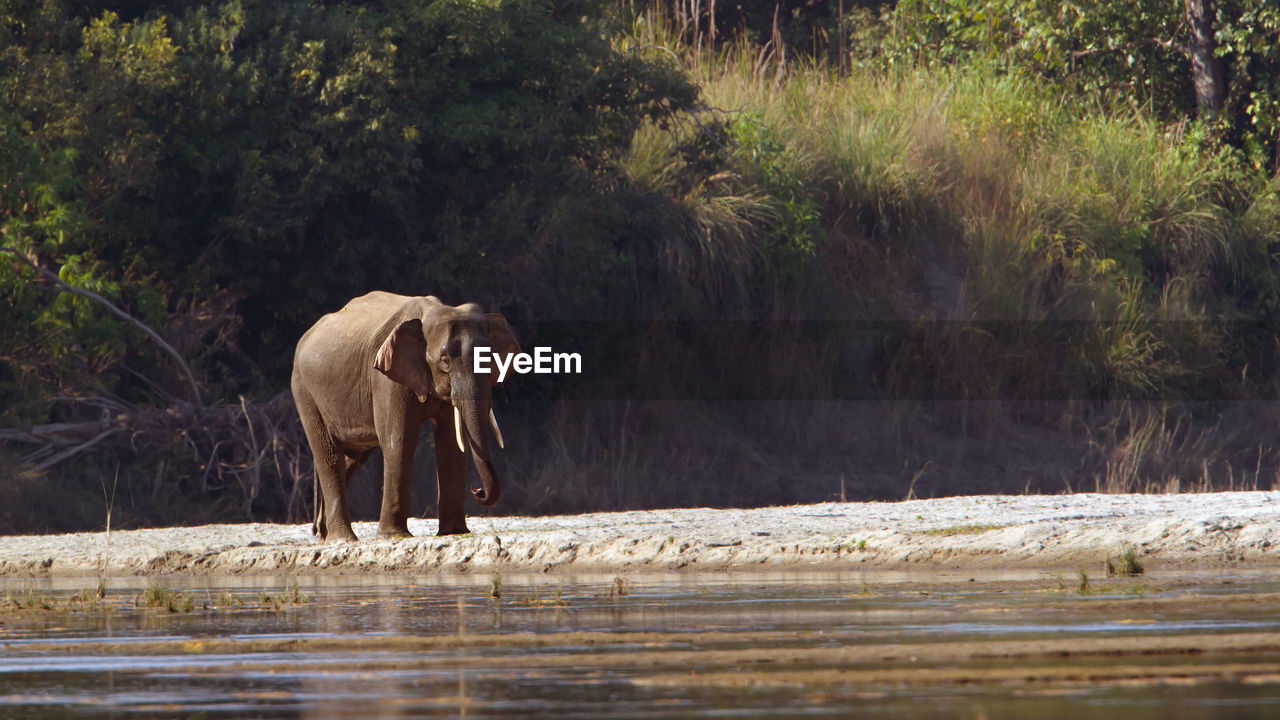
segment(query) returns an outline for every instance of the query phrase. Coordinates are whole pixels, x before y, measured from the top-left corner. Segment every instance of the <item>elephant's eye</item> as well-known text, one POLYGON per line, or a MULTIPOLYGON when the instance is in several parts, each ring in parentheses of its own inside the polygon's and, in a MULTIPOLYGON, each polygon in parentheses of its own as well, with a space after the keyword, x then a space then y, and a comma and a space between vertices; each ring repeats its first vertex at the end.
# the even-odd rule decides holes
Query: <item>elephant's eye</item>
POLYGON ((442 348, 439 355, 439 365, 444 372, 449 372, 451 368, 451 360, 446 348, 442 348))

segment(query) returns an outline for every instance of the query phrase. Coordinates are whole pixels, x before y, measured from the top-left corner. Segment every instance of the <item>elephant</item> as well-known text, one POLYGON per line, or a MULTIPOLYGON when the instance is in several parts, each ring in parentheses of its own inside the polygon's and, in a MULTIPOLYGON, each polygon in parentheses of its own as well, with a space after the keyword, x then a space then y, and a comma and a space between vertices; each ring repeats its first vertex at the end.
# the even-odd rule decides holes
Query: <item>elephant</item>
POLYGON ((465 516, 466 449, 468 445, 482 485, 470 491, 480 504, 488 507, 498 502, 502 490, 491 459, 487 420, 500 447, 504 444, 492 407, 492 388, 498 381, 497 371, 479 375, 474 372, 473 351, 486 346, 497 357, 521 350, 504 315, 485 312, 474 302, 450 307, 435 296, 413 297, 377 291, 353 299, 340 310, 323 316, 298 340, 290 387, 314 461, 315 508, 312 531, 323 542, 355 541, 346 496, 350 478, 376 448, 382 450, 384 469, 378 538, 407 538, 413 460, 422 424, 429 419, 433 425, 437 468, 439 535, 468 533, 465 516))

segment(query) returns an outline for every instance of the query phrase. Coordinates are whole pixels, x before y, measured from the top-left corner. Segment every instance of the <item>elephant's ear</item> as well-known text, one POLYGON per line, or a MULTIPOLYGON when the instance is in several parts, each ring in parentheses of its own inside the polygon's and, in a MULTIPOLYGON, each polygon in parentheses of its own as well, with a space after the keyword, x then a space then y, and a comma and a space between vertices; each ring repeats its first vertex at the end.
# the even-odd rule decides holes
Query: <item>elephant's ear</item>
MULTIPOLYGON (((485 313, 485 320, 486 333, 492 344, 492 351, 495 356, 505 356, 520 352, 521 348, 514 334, 505 317, 499 313, 485 313)), ((497 375, 495 373, 494 378, 495 384, 497 375)))
POLYGON ((374 367, 392 380, 408 387, 417 395, 420 401, 425 401, 431 393, 430 371, 425 360, 426 343, 420 319, 415 318, 400 323, 387 338, 377 352, 374 367))

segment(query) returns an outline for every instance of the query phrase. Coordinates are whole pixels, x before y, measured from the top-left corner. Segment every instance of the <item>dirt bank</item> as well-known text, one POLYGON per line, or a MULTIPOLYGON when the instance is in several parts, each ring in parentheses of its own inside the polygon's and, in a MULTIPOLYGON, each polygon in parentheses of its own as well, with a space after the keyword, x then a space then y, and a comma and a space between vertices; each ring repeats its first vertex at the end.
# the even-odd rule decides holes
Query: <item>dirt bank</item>
POLYGON ((678 509, 544 517, 471 517, 472 535, 437 538, 434 520, 410 520, 414 538, 396 541, 374 540, 375 523, 357 523, 360 543, 318 546, 306 525, 245 524, 0 538, 0 575, 16 577, 189 574, 268 574, 672 570, 713 570, 789 568, 837 569, 923 567, 1095 568, 1130 547, 1147 567, 1263 566, 1280 562, 1280 491, 1168 495, 975 496, 887 503, 835 503, 754 509, 678 509))

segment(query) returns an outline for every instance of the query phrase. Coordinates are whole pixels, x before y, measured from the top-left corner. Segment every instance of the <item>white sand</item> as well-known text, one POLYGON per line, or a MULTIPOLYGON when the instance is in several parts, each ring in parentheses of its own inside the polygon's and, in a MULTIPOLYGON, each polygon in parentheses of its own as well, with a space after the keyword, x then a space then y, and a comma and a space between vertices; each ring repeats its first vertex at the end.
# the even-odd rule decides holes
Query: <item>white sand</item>
POLYGON ((435 537, 435 520, 410 520, 414 538, 395 541, 374 540, 375 523, 356 523, 359 543, 317 545, 308 525, 240 524, 95 533, 0 537, 0 577, 268 574, 573 571, 622 571, 904 568, 1092 568, 1131 547, 1147 568, 1176 568, 1280 565, 1280 492, 1233 493, 1150 495, 975 496, 886 503, 835 503, 754 509, 677 509, 544 517, 469 517, 470 536, 435 537))

